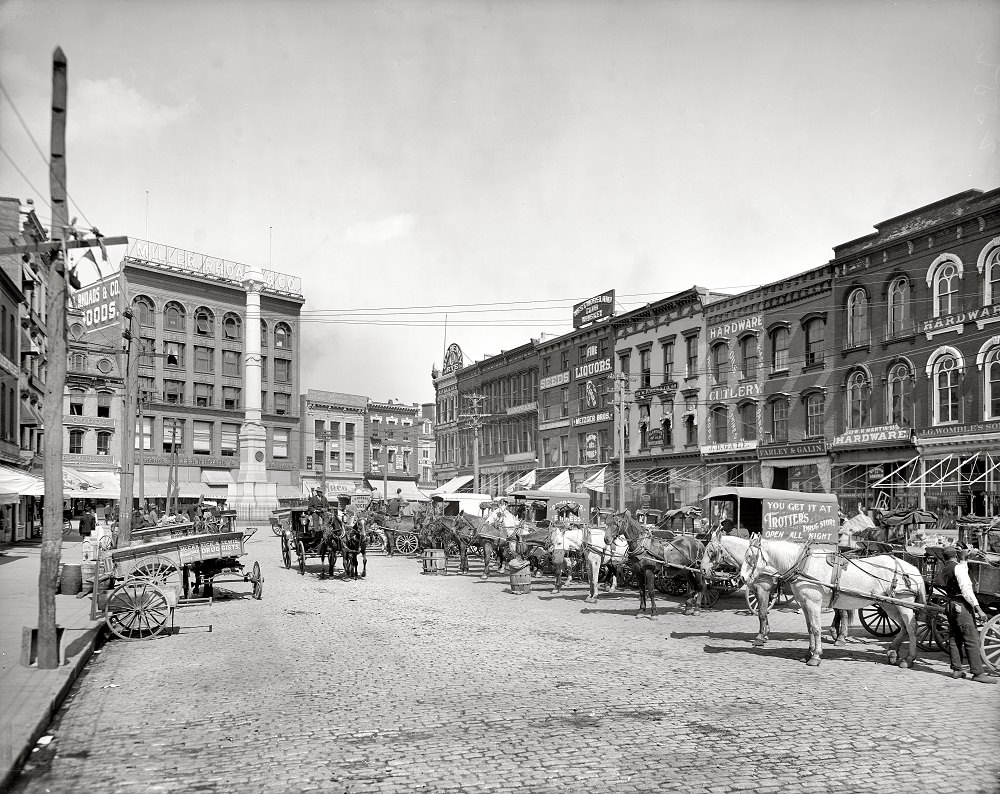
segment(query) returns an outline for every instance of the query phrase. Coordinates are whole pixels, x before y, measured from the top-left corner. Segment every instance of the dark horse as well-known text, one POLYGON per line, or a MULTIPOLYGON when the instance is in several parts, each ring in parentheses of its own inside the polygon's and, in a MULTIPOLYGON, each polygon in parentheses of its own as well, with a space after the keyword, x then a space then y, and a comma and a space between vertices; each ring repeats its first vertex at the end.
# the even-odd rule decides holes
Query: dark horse
POLYGON ((319 550, 321 557, 326 557, 328 564, 328 576, 332 577, 334 573, 334 567, 337 556, 343 550, 343 541, 344 525, 334 511, 322 514, 318 513, 311 514, 310 521, 318 521, 322 532, 319 550), (322 519, 318 518, 322 515, 322 519))
POLYGON ((356 524, 350 527, 344 527, 341 537, 341 551, 344 562, 344 579, 357 579, 366 577, 367 562, 366 547, 366 534, 363 528, 356 524), (362 570, 359 575, 358 562, 359 554, 363 562, 362 570))
POLYGON ((692 536, 683 535, 667 543, 661 543, 645 528, 633 519, 627 510, 613 515, 605 534, 605 543, 612 546, 619 536, 624 536, 628 544, 626 560, 636 575, 640 594, 640 609, 636 617, 645 615, 647 595, 650 601, 650 617, 655 619, 656 613, 654 580, 657 570, 665 568, 667 574, 684 580, 688 590, 684 615, 700 614, 706 583, 700 567, 704 552, 703 544, 692 536))

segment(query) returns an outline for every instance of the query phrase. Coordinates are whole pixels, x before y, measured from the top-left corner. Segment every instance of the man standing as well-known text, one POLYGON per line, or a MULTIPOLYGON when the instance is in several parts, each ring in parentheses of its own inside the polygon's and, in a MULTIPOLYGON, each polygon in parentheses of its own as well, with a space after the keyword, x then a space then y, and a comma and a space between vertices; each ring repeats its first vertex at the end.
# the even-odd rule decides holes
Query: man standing
POLYGON ((96 528, 96 519, 92 508, 88 506, 85 510, 80 520, 79 529, 79 533, 83 538, 90 537, 96 528))
POLYGON ((397 489, 395 497, 389 500, 386 507, 387 523, 386 535, 387 539, 386 544, 387 552, 388 556, 393 556, 395 543, 395 534, 400 530, 400 520, 409 503, 402 496, 402 489, 397 489))
POLYGON ((960 551, 953 546, 945 546, 941 552, 945 561, 939 576, 939 583, 944 589, 949 601, 947 615, 950 633, 949 650, 953 678, 965 678, 962 666, 962 652, 964 648, 973 681, 984 683, 997 683, 997 679, 986 673, 980 651, 978 630, 973 615, 978 615, 982 620, 986 617, 980 606, 969 577, 967 560, 968 550, 964 548, 960 551))

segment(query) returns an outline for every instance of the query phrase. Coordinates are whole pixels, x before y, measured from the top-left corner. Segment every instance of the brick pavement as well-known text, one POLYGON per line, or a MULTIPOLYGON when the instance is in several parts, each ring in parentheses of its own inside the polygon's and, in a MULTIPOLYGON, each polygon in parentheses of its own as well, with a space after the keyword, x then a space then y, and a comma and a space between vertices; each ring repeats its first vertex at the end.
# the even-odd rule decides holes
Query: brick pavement
POLYGON ((999 788, 1000 688, 950 679, 943 654, 925 654, 910 672, 884 664, 883 642, 866 637, 845 649, 827 647, 820 668, 805 667, 804 620, 787 608, 774 611, 770 646, 751 648, 756 623, 736 596, 700 617, 683 617, 672 598, 658 620, 635 619, 636 594, 602 595, 596 605, 585 604, 582 583, 557 596, 548 584, 522 596, 511 595, 505 577, 423 576, 417 559, 370 557, 367 581, 323 580, 317 561, 304 577, 280 566, 278 540, 270 536, 250 540, 247 560, 260 559, 266 578, 264 600, 232 599, 178 613, 179 634, 149 642, 109 642, 84 672, 52 729, 56 739, 17 786, 23 792, 124 792, 253 791, 393 792, 406 791, 537 792, 616 791, 993 792, 999 788))

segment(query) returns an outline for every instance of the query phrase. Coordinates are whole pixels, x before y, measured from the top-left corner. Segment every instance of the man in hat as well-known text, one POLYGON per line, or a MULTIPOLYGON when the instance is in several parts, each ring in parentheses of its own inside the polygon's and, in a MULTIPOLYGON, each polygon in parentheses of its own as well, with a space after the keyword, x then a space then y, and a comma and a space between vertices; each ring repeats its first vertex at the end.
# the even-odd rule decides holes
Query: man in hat
POLYGON ((942 551, 944 564, 938 578, 938 584, 942 586, 948 598, 947 617, 950 632, 949 651, 953 678, 966 678, 962 666, 962 653, 963 649, 969 665, 972 681, 984 683, 997 683, 997 679, 986 673, 979 646, 979 634, 974 617, 986 618, 975 594, 968 570, 967 549, 958 549, 954 546, 945 546, 942 551))
POLYGON ((400 524, 401 518, 408 506, 408 501, 402 497, 402 489, 398 488, 394 497, 387 502, 386 507, 387 526, 386 527, 386 551, 389 556, 393 556, 395 543, 395 537, 400 528, 400 524))

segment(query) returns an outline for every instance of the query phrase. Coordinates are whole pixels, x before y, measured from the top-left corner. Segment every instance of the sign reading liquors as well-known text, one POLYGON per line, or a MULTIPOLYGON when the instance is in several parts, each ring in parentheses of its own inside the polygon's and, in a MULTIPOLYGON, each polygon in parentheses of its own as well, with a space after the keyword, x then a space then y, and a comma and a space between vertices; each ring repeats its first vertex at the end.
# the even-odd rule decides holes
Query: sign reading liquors
POLYGON ((839 528, 838 505, 834 502, 815 502, 808 499, 807 494, 801 499, 792 498, 784 499, 776 499, 766 498, 762 500, 762 538, 766 540, 783 540, 831 545, 837 545, 839 528))
POLYGON ((611 290, 574 305, 573 310, 573 327, 578 328, 582 326, 613 315, 615 290, 611 290))
POLYGON ((579 380, 594 376, 595 375, 609 373, 613 371, 612 359, 608 357, 594 361, 578 365, 573 369, 574 379, 579 380))

